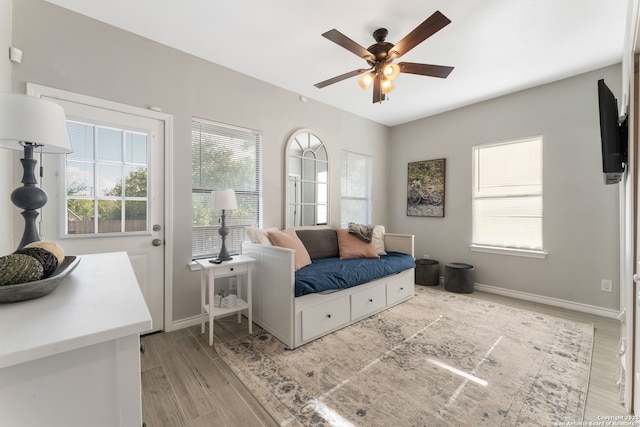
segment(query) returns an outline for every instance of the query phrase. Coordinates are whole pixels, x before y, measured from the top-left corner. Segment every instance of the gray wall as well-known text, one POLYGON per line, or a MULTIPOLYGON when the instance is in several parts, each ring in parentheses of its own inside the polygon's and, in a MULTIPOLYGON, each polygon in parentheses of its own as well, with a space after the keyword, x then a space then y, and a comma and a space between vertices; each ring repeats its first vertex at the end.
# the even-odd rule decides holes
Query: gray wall
MULTIPOLYGON (((11 6, 12 2, 9 0, 0 0, 0 91, 7 92, 11 92, 11 63, 8 56, 8 49, 11 44, 11 30, 12 26, 11 17, 11 6)), ((0 200, 11 207, 13 206, 9 200, 13 186, 12 179, 12 168, 13 154, 11 150, 0 150, 0 200)), ((0 213, 0 255, 8 253, 14 250, 12 234, 13 223, 12 218, 11 211, 0 213)))
MULTIPOLYGON (((12 66, 12 91, 23 92, 27 81, 141 107, 158 106, 174 117, 174 277, 174 321, 199 314, 199 275, 186 267, 190 259, 190 123, 192 115, 262 131, 264 136, 264 226, 283 226, 283 150, 286 139, 297 128, 310 128, 323 136, 331 157, 331 223, 339 225, 339 152, 344 149, 374 156, 373 223, 385 224, 389 231, 416 234, 416 256, 426 253, 443 263, 457 261, 475 264, 478 282, 504 289, 612 309, 618 308, 618 186, 604 186, 601 178, 597 111, 596 80, 603 76, 616 94, 620 92, 620 70, 619 65, 392 128, 391 129, 311 100, 301 104, 298 95, 185 54, 39 0, 20 0, 13 5, 13 44, 24 50, 23 64, 12 66), (471 145, 544 134, 544 245, 549 254, 544 260, 470 252, 469 247, 471 232, 471 145), (418 218, 406 216, 406 170, 408 161, 447 158, 446 218, 418 218), (614 292, 609 294, 598 291, 602 279, 614 279, 614 292)), ((15 209, 5 203, 0 219, 8 217, 15 209)), ((19 185, 14 175, 14 184, 0 184, 0 192, 19 185)), ((53 222, 56 212, 47 213, 48 220, 53 222)))
MULTIPOLYGON (((26 81, 140 107, 157 106, 174 117, 174 145, 173 149, 174 175, 174 277, 173 320, 179 320, 199 314, 199 274, 188 269, 191 252, 191 166, 190 127, 193 116, 263 131, 264 143, 264 211, 264 227, 283 226, 283 197, 281 189, 283 180, 284 145, 290 134, 298 128, 311 128, 323 137, 329 151, 331 163, 330 193, 333 199, 330 222, 339 225, 340 165, 340 152, 344 148, 373 156, 376 170, 373 186, 375 199, 384 200, 388 178, 386 164, 389 128, 311 100, 301 103, 298 95, 104 24, 39 0, 21 0, 14 3, 13 40, 24 52, 24 62, 13 69, 13 92, 24 92, 26 81)), ((388 221, 386 204, 378 203, 373 212, 374 222, 383 224, 388 221)), ((48 221, 54 221, 56 212, 46 214, 48 221)), ((2 216, 10 208, 5 207, 2 216)))
POLYGON ((509 290, 617 310, 619 303, 618 185, 604 186, 602 177, 596 81, 603 77, 619 99, 621 84, 621 66, 612 66, 607 68, 391 128, 390 187, 404 190, 387 193, 392 207, 388 229, 415 234, 416 257, 428 254, 442 264, 450 262, 466 262, 475 265, 476 282, 509 290), (548 255, 545 260, 474 252, 469 249, 471 238, 471 146, 520 138, 539 134, 544 136, 544 218, 543 243, 548 255), (446 158, 446 201, 444 218, 422 218, 406 216, 407 162, 446 158), (600 292, 600 279, 613 279, 614 293, 600 292))

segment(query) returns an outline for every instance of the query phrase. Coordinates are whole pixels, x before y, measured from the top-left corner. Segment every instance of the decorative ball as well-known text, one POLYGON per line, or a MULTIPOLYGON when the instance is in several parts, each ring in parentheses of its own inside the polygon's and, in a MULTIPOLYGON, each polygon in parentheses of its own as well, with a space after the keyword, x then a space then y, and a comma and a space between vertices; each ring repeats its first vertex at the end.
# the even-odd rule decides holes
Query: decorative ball
POLYGON ((0 286, 2 286, 30 282, 42 279, 44 270, 41 263, 36 259, 28 255, 22 254, 11 254, 6 256, 0 257, 0 286))
POLYGON ((17 254, 24 254, 30 256, 34 258, 40 262, 43 268, 43 274, 42 279, 50 277, 56 269, 58 265, 58 260, 56 256, 51 252, 45 249, 38 247, 33 247, 29 248, 24 248, 19 250, 14 253, 17 254))
POLYGON ((22 249, 27 248, 38 247, 42 248, 54 254, 58 261, 58 266, 64 262, 65 255, 64 251, 62 247, 56 243, 51 241, 37 241, 28 244, 22 249))

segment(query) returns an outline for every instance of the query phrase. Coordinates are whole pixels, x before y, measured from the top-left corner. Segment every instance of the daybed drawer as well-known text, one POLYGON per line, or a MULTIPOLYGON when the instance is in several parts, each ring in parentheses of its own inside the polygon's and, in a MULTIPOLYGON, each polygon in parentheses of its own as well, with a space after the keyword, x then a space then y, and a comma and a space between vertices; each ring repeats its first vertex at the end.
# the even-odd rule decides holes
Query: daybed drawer
MULTIPOLYGON (((387 305, 392 305, 413 295, 413 286, 412 286, 404 280, 399 280, 402 278, 398 277, 386 283, 386 287, 387 305)), ((404 273, 399 273, 399 275, 403 275, 404 273)))
POLYGON ((355 293, 351 295, 351 320, 355 320, 363 317, 380 310, 386 306, 385 291, 385 286, 376 286, 376 287, 355 293))
POLYGON ((347 323, 350 321, 349 312, 349 296, 332 300, 310 308, 306 309, 302 311, 302 337, 303 341, 310 339, 322 334, 347 323))

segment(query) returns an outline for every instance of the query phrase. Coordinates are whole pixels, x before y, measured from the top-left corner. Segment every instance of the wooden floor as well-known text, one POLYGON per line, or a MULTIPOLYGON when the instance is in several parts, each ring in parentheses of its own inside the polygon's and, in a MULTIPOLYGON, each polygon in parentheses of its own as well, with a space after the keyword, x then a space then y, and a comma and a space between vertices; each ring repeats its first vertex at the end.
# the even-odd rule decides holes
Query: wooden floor
MULTIPOLYGON (((168 333, 159 333, 141 337, 146 351, 141 355, 143 419, 148 427, 219 426, 228 427, 274 426, 278 425, 236 377, 216 353, 215 349, 207 345, 208 333, 201 335, 199 325, 168 333)), ((619 321, 615 320, 487 293, 476 291, 471 296, 507 305, 548 314, 580 322, 594 323, 595 336, 585 421, 598 421, 598 416, 625 415, 624 409, 618 402, 619 391, 616 382, 619 376, 616 352, 620 337, 619 321)), ((240 325, 235 316, 215 320, 215 341, 222 342, 248 335, 247 319, 243 317, 240 325)), ((254 324, 254 331, 261 329, 254 324)))

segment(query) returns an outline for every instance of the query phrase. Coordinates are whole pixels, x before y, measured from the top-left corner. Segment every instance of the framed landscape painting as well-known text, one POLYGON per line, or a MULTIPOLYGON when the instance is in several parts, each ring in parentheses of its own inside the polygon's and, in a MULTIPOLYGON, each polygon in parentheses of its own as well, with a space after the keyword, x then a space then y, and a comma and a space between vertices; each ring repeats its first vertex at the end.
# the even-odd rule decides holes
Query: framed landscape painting
POLYGON ((407 216, 435 217, 444 217, 445 197, 445 179, 446 159, 435 159, 408 163, 407 204, 407 216))

